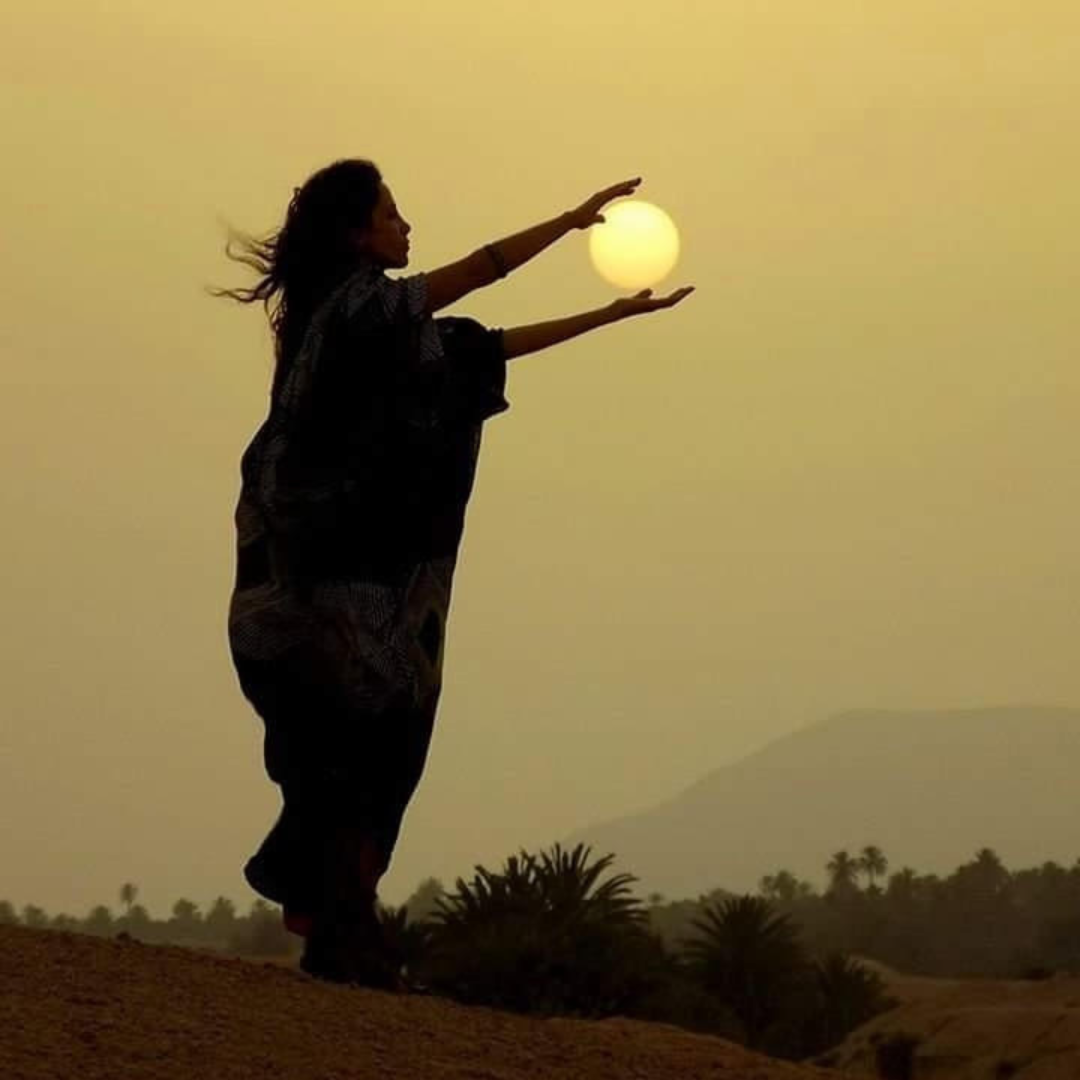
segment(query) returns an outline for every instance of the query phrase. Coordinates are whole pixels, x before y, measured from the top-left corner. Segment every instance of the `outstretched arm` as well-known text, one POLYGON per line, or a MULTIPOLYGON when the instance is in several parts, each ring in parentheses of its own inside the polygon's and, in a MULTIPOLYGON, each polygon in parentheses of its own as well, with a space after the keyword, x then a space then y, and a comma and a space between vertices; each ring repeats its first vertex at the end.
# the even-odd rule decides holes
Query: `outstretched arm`
POLYGON ((532 258, 575 227, 571 214, 567 212, 491 244, 498 251, 494 257, 483 247, 456 262, 428 272, 428 311, 434 313, 451 304, 476 289, 487 286, 532 258), (496 260, 501 257, 502 265, 496 260))
POLYGON ((610 305, 563 318, 505 329, 503 335, 505 354, 508 359, 543 349, 611 322, 615 319, 610 305))
POLYGON ((645 289, 631 297, 619 298, 604 307, 567 317, 503 330, 504 349, 507 359, 543 349, 600 326, 632 316, 673 306, 695 290, 692 285, 678 289, 667 297, 653 298, 651 289, 645 289))
MULTIPOLYGON (((576 228, 573 212, 564 212, 551 219, 522 231, 503 238, 490 244, 501 258, 506 274, 530 260, 557 240, 576 228)), ((498 264, 482 247, 470 257, 475 260, 482 285, 488 285, 504 275, 498 264)))
POLYGON ((604 219, 600 211, 606 203, 619 196, 632 194, 642 180, 638 178, 610 186, 592 196, 574 209, 480 248, 456 262, 428 272, 428 313, 435 313, 476 289, 487 286, 525 263, 572 230, 583 230, 604 219))
POLYGON ((611 199, 632 194, 641 181, 641 177, 613 185, 593 195, 576 208, 531 228, 504 238, 489 246, 496 248, 496 259, 482 249, 473 256, 479 256, 483 264, 484 284, 488 284, 525 263, 569 231, 587 229, 593 224, 605 221, 600 211, 611 199), (497 265, 497 257, 501 257, 503 267, 501 273, 497 265))

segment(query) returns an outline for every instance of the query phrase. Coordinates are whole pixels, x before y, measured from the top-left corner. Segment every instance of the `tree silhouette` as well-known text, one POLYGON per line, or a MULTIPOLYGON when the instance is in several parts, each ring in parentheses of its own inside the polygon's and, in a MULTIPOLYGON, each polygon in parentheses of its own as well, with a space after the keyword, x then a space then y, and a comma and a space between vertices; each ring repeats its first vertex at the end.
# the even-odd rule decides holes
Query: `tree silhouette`
POLYGON ((978 850, 973 861, 958 868, 955 874, 959 885, 969 887, 973 893, 988 897, 995 896, 1007 891, 1011 878, 1009 871, 1004 867, 995 851, 991 848, 985 847, 978 850))
POLYGON ((126 906, 128 916, 130 914, 131 908, 138 894, 138 887, 132 883, 126 883, 121 886, 120 893, 121 902, 126 906))
POLYGON ((744 896, 707 906, 702 919, 691 920, 691 925, 702 932, 702 937, 685 940, 684 947, 694 973, 739 1020, 743 1027, 748 1047, 759 1047, 769 1027, 784 1016, 788 1000, 797 990, 807 965, 797 930, 786 915, 777 915, 770 904, 761 897, 744 896))
POLYGON ((412 974, 420 969, 429 938, 429 925, 422 920, 411 919, 408 903, 396 908, 377 903, 376 910, 381 926, 386 951, 395 972, 412 974))
POLYGON ((49 919, 47 913, 40 907, 32 904, 28 904, 23 907, 22 914, 22 921, 24 926, 32 928, 44 929, 49 926, 49 919))
POLYGON ((774 875, 764 875, 759 882, 759 890, 766 899, 783 904, 789 905, 800 899, 805 898, 812 894, 812 887, 806 882, 802 882, 787 870, 780 870, 774 875))
POLYGON ((814 962, 813 966, 815 986, 819 1001, 813 1052, 838 1044, 852 1030, 890 1006, 891 999, 886 998, 884 984, 879 975, 839 951, 831 951, 825 958, 814 962))
POLYGON ((421 980, 464 1001, 519 1011, 591 1016, 625 1013, 657 984, 656 970, 663 958, 662 945, 648 930, 648 913, 629 892, 634 876, 622 873, 600 884, 599 879, 615 856, 611 854, 588 867, 589 849, 580 844, 568 854, 557 843, 550 854, 511 856, 497 875, 478 865, 471 886, 458 877, 456 892, 440 899, 429 930, 421 980))
POLYGON ((837 893, 845 893, 857 889, 856 881, 859 870, 859 863, 849 855, 846 850, 840 850, 833 855, 826 868, 830 878, 830 890, 837 893))
POLYGON ((196 903, 184 898, 176 900, 172 908, 172 917, 170 921, 172 932, 183 938, 198 937, 203 923, 196 903))
POLYGON ((261 896, 252 901, 247 917, 242 921, 238 920, 236 929, 229 940, 229 948, 239 954, 252 956, 282 956, 290 954, 294 948, 292 935, 284 928, 279 909, 270 906, 261 896))
POLYGON ((911 904, 916 898, 918 893, 918 875, 913 868, 905 866, 890 876, 886 892, 886 896, 890 899, 905 905, 911 904))
POLYGON ((862 849, 861 856, 856 862, 858 869, 867 874, 869 881, 869 888, 873 891, 875 884, 875 877, 887 873, 888 862, 880 848, 869 844, 862 849))
POLYGON ((220 941, 227 940, 234 930, 236 921, 236 912, 234 902, 223 896, 218 896, 204 919, 204 924, 208 937, 213 940, 220 941))
POLYGON ((89 934, 103 936, 111 934, 113 929, 113 918, 109 908, 104 905, 98 905, 93 908, 83 926, 84 931, 89 934))
POLYGON ((141 940, 146 939, 153 934, 155 923, 151 918, 147 909, 141 904, 134 904, 128 913, 120 920, 123 924, 124 929, 129 935, 141 940))

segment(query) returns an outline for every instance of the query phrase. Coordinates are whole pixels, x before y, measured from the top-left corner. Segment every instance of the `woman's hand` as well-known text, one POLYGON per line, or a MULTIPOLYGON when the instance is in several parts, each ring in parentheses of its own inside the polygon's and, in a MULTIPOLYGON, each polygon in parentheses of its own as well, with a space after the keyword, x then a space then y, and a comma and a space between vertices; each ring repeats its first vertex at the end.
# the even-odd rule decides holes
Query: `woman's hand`
POLYGON ((694 291, 695 286, 687 286, 676 290, 666 297, 652 298, 652 289, 645 289, 630 297, 618 298, 609 305, 608 309, 612 322, 623 318, 653 311, 661 308, 672 307, 694 291))
POLYGON ((575 209, 569 212, 569 216, 572 228, 585 229, 594 224, 602 223, 606 220, 599 212, 601 208, 613 199, 620 196, 631 195, 641 182, 641 177, 616 184, 599 192, 588 199, 575 209))

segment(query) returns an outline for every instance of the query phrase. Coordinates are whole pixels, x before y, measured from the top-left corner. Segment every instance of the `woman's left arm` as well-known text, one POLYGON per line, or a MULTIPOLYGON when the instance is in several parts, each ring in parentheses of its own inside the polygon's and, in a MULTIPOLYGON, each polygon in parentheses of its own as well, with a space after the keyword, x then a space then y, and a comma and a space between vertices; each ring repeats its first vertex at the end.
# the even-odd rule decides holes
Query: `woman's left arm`
POLYGON ((611 305, 567 317, 506 329, 502 332, 506 360, 543 349, 616 320, 616 316, 611 305))
POLYGON ((634 316, 674 306, 695 290, 693 286, 684 286, 665 297, 653 297, 651 288, 645 289, 629 297, 620 297, 601 308, 564 318, 503 330, 506 359, 542 349, 600 326, 634 316))

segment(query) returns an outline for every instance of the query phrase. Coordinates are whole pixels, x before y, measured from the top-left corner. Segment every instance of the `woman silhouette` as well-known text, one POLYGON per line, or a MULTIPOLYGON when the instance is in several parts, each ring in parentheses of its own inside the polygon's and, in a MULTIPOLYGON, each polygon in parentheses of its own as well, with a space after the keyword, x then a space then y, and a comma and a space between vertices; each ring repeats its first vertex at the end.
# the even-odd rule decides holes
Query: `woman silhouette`
POLYGON ((399 990, 410 989, 386 955, 375 904, 378 880, 388 868, 403 816, 424 767, 439 697, 451 585, 485 419, 505 410, 506 361, 616 320, 678 303, 692 288, 653 300, 650 289, 581 315, 510 329, 490 329, 467 317, 433 318, 434 313, 523 264, 566 233, 604 220, 599 210, 612 198, 633 193, 641 178, 607 187, 572 210, 435 270, 391 280, 384 270, 407 267, 410 230, 378 168, 370 161, 346 158, 319 170, 295 191, 282 227, 265 242, 242 235, 247 257, 225 253, 265 275, 253 289, 210 291, 247 303, 281 294, 271 321, 276 361, 267 416, 242 455, 240 492, 235 512, 237 564, 228 617, 228 638, 240 688, 264 724, 264 766, 284 798, 278 820, 243 870, 252 889, 283 906, 286 927, 307 938, 300 967, 319 978, 399 990))

